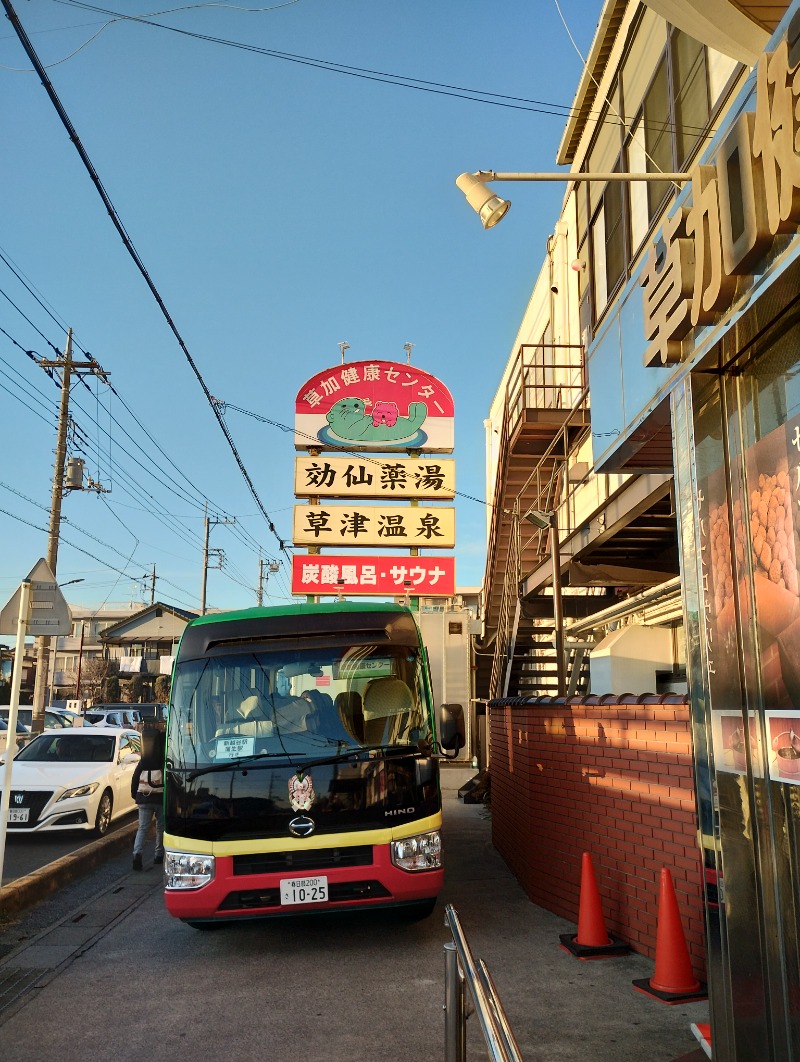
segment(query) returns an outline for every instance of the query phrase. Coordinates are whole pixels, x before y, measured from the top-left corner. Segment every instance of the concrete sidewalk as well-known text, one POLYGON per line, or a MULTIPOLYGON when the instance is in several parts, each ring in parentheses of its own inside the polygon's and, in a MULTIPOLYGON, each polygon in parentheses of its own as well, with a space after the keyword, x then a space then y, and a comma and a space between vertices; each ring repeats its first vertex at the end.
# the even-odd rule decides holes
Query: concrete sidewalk
MULTIPOLYGON (((480 806, 463 804, 456 795, 465 778, 445 770, 443 784, 447 787, 446 822, 447 865, 444 899, 455 906, 475 957, 486 961, 524 1058, 555 1062, 671 1062, 707 1059, 691 1031, 691 1024, 708 1022, 708 1002, 670 1006, 654 1001, 635 990, 630 982, 653 975, 654 963, 648 958, 635 954, 589 961, 579 961, 560 947, 559 934, 575 934, 577 926, 531 903, 491 843, 490 812, 480 806)), ((479 1037, 477 1026, 468 1032, 473 1044, 479 1037)))
MULTIPOLYGON (((691 1023, 708 1021, 706 1002, 668 1007, 633 990, 632 979, 652 976, 653 962, 637 954, 583 963, 560 948, 559 935, 577 928, 531 903, 492 846, 490 813, 480 805, 465 805, 456 794, 475 771, 448 767, 444 770, 446 883, 437 912, 422 924, 394 924, 384 913, 287 919, 236 926, 220 933, 198 933, 169 918, 164 911, 159 868, 124 873, 75 911, 12 949, 0 963, 0 1021, 0 1052, 5 1062, 89 1062, 96 1060, 155 1060, 196 1055, 288 1062, 302 1056, 306 1062, 420 1062, 443 1059, 444 944, 450 935, 442 926, 444 903, 454 905, 475 957, 486 961, 526 1062, 672 1062, 703 1057, 691 1032, 691 1023)), ((467 1058, 471 1061, 488 1057, 474 1016, 468 1023, 467 1058)))

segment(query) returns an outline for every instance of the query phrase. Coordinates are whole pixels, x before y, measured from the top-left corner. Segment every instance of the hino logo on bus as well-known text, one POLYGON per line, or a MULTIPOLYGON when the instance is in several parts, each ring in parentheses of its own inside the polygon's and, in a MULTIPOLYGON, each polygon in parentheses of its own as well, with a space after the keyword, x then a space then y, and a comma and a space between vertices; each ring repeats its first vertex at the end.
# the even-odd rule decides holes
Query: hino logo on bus
POLYGON ((289 830, 295 836, 304 838, 309 836, 315 831, 316 827, 314 820, 306 816, 300 815, 291 820, 289 824, 289 830))
POLYGON ((24 797, 22 793, 14 794, 15 803, 19 805, 23 803, 24 797))
POLYGON ((414 814, 416 810, 414 806, 409 808, 403 808, 389 809, 384 812, 385 816, 393 816, 414 814))

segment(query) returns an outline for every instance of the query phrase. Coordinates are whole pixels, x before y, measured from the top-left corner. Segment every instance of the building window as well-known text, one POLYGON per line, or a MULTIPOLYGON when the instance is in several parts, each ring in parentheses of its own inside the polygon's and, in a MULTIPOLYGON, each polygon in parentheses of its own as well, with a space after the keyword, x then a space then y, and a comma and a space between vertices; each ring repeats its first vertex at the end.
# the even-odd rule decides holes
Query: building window
POLYGON ((678 167, 682 167, 707 129, 709 118, 709 99, 706 50, 704 46, 684 33, 675 30, 672 36, 673 79, 675 87, 675 98, 674 102, 675 124, 676 159, 678 167))
MULTIPOLYGON (((699 42, 648 13, 644 15, 621 66, 620 76, 608 95, 611 102, 600 117, 585 166, 589 171, 658 172, 685 171, 709 134, 713 112, 710 82, 714 82, 715 107, 724 98, 720 86, 727 72, 730 85, 731 66, 710 63, 716 55, 699 42)), ((579 248, 582 240, 582 219, 587 215, 593 274, 593 321, 597 321, 622 281, 629 275, 632 264, 663 208, 677 190, 670 181, 610 182, 606 186, 589 182, 588 192, 576 188, 579 248)))
MULTIPOLYGON (((626 264, 624 213, 624 190, 622 182, 610 182, 606 187, 603 197, 606 281, 607 291, 612 292, 622 278, 626 264)), ((614 171, 619 171, 620 167, 616 166, 614 171)))
MULTIPOLYGON (((652 82, 645 95, 643 107, 641 127, 643 131, 646 168, 648 172, 663 170, 670 172, 673 168, 673 154, 671 134, 672 125, 671 110, 669 103, 667 57, 663 57, 659 64, 652 82)), ((669 182, 647 182, 649 217, 652 219, 671 187, 669 182)))

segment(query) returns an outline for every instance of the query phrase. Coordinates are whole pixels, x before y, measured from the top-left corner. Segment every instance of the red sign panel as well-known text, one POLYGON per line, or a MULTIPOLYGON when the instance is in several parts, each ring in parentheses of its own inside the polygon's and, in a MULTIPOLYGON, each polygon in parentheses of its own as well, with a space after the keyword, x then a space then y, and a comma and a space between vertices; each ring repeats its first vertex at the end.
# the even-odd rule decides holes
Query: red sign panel
POLYGON ((343 594, 348 597, 355 595, 388 596, 407 594, 417 596, 451 596, 455 594, 455 557, 340 556, 328 555, 294 555, 292 567, 292 594, 343 594))
POLYGON ((364 361, 343 364, 323 370, 305 382, 298 392, 295 403, 295 448, 300 449, 388 452, 402 450, 416 450, 432 452, 452 452, 454 437, 454 410, 452 396, 444 384, 432 375, 414 366, 384 361, 364 361))

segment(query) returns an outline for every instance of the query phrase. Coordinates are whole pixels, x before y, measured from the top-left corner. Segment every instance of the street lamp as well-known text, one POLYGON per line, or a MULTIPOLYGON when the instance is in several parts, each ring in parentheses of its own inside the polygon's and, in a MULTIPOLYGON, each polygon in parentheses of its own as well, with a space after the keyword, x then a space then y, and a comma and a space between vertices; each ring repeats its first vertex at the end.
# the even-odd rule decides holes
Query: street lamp
POLYGON ((485 229, 493 228, 505 215, 512 203, 498 196, 486 186, 490 181, 502 181, 551 182, 555 181, 574 182, 596 181, 601 183, 638 181, 669 182, 680 184, 691 180, 691 174, 671 172, 577 172, 531 173, 479 171, 473 173, 464 172, 456 178, 456 184, 465 195, 470 206, 478 214, 485 229))
POLYGON ((550 549, 552 562, 553 600, 554 624, 558 697, 565 697, 567 692, 564 649, 564 637, 560 550, 557 520, 557 513, 530 509, 524 514, 523 518, 541 531, 550 530, 550 549))

